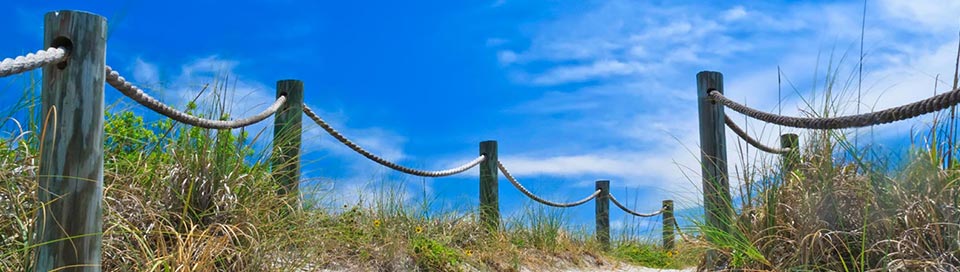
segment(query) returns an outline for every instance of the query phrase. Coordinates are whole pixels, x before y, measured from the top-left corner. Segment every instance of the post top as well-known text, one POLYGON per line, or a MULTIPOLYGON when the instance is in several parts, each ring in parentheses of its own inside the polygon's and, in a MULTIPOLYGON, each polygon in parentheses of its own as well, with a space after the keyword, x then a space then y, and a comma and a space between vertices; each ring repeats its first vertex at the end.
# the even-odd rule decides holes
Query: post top
POLYGON ((294 79, 285 79, 281 80, 278 80, 277 83, 297 83, 302 84, 303 82, 302 80, 294 79))
POLYGON ((45 16, 50 17, 48 16, 53 16, 57 17, 62 16, 71 16, 69 15, 78 16, 86 16, 97 17, 102 19, 105 20, 105 17, 101 15, 94 13, 86 11, 78 10, 59 10, 57 11, 51 11, 46 13, 45 16))

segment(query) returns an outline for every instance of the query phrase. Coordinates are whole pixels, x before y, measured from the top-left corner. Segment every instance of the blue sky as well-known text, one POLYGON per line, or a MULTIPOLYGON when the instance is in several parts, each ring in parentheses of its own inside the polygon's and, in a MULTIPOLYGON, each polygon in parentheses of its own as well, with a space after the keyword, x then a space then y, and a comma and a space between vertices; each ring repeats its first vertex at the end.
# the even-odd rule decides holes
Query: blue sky
MULTIPOLYGON (((727 95, 757 108, 798 116, 810 108, 802 101, 822 95, 823 76, 831 63, 844 83, 858 67, 862 1, 438 1, 413 2, 293 1, 171 1, 5 1, 0 22, 3 27, 0 57, 10 57, 42 48, 43 13, 63 9, 87 10, 107 17, 109 24, 107 63, 160 100, 182 107, 204 85, 219 76, 230 75, 234 116, 254 114, 272 102, 276 80, 301 79, 306 85, 305 101, 344 133, 375 153, 411 166, 432 169, 451 167, 475 157, 480 140, 499 140, 501 162, 534 192, 559 201, 577 200, 592 191, 596 179, 610 179, 613 193, 641 211, 656 210, 662 198, 675 199, 681 208, 700 205, 695 76, 701 69, 724 72, 727 95), (784 86, 778 95, 777 68, 783 69, 784 86)), ((942 79, 937 91, 948 91, 955 61, 960 1, 867 1, 861 112, 899 105, 933 95, 936 74, 942 79)), ((441 207, 466 211, 477 204, 477 170, 441 179, 423 179, 391 173, 343 147, 310 123, 304 136, 305 178, 319 178, 330 195, 347 197, 370 192, 372 181, 387 179, 404 185, 413 200, 426 194, 441 207)), ((927 116, 904 122, 849 133, 869 132, 872 143, 901 143, 910 138, 906 131, 929 121, 927 116)), ((775 144, 779 132, 801 132, 731 116, 766 143, 775 144)), ((771 161, 777 158, 751 150, 740 156, 737 138, 727 133, 732 173, 740 161, 771 161)), ((506 182, 501 181, 502 212, 513 215, 527 201, 506 182)), ((1 79, 0 108, 7 108, 19 95, 23 78, 1 79)), ((592 226, 592 204, 568 210, 572 223, 592 226)), ((856 80, 844 91, 846 114, 857 111, 856 80)), ((132 103, 107 87, 107 102, 132 103)), ((630 219, 619 212, 613 213, 615 227, 630 219)), ((159 117, 138 107, 129 107, 155 121, 159 117)), ((271 129, 263 124, 252 129, 271 129)))

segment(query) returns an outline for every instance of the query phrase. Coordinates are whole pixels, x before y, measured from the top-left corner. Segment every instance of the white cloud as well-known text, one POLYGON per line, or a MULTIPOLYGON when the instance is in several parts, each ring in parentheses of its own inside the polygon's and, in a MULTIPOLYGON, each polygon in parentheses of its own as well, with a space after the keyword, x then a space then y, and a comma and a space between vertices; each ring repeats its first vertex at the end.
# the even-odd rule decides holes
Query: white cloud
POLYGON ((552 85, 575 82, 580 82, 590 80, 607 78, 615 76, 622 76, 639 73, 646 71, 647 67, 640 63, 636 62, 623 62, 615 60, 599 60, 590 64, 584 65, 560 66, 535 77, 532 82, 539 85, 552 85))
POLYGON ((140 84, 154 84, 159 82, 159 74, 156 65, 146 62, 140 58, 137 58, 135 61, 133 71, 134 75, 133 79, 140 84))
POLYGON ((513 63, 516 62, 518 57, 516 53, 512 51, 508 50, 502 50, 497 52, 497 57, 499 62, 503 65, 508 65, 513 63))
MULTIPOLYGON (((505 70, 531 76, 517 77, 517 83, 551 87, 541 92, 539 98, 518 102, 506 112, 528 119, 537 127, 514 132, 521 137, 532 135, 564 140, 523 141, 527 152, 500 156, 504 162, 519 178, 542 176, 581 180, 581 188, 597 176, 624 181, 632 188, 657 188, 684 196, 679 198, 699 201, 698 123, 694 96, 696 71, 717 69, 725 74, 727 95, 752 107, 798 117, 811 108, 803 100, 814 99, 813 107, 822 107, 825 70, 838 79, 833 94, 851 102, 843 106, 840 114, 856 113, 856 73, 859 50, 861 2, 817 4, 800 3, 776 6, 748 5, 720 9, 695 4, 667 6, 613 0, 593 2, 590 8, 535 25, 528 48, 514 48, 519 61, 505 70), (777 66, 783 67, 782 104, 777 99, 777 66), (717 10, 723 11, 720 17, 711 15, 717 10)), ((904 2, 885 1, 880 7, 869 6, 866 34, 863 98, 862 112, 901 105, 932 96, 934 75, 941 74, 941 81, 951 81, 956 52, 957 12, 930 10, 930 1, 904 2), (901 27, 905 20, 924 27, 901 27)), ((784 128, 749 119, 729 111, 734 120, 762 142, 777 147, 780 133, 800 132, 802 144, 807 130, 784 128)), ((743 154, 742 143, 733 132, 726 132, 729 173, 734 176, 743 159, 753 163, 774 163, 777 157, 750 148, 749 154, 743 154)), ((859 131, 875 133, 877 139, 902 135, 907 129, 929 120, 929 116, 859 131)), ((945 11, 959 4, 951 3, 941 5, 945 11)), ((949 84, 940 83, 940 92, 947 90, 949 84)), ((736 186, 740 182, 736 177, 730 182, 736 186)))
POLYGON ((929 30, 935 32, 953 30, 955 33, 960 24, 960 2, 956 1, 926 0, 913 0, 909 1, 893 0, 883 0, 879 2, 883 10, 893 19, 899 21, 899 24, 908 27, 914 27, 929 30))
POLYGON ((747 16, 747 12, 743 6, 736 6, 730 9, 729 9, 725 12, 724 13, 723 17, 725 21, 732 21, 741 19, 747 16))

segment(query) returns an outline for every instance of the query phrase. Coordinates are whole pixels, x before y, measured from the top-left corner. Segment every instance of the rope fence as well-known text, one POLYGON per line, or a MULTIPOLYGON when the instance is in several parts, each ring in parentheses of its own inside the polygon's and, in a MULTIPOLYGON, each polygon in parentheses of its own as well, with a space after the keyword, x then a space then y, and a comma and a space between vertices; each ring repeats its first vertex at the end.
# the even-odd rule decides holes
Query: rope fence
MULTIPOLYGON (((178 110, 154 98, 127 80, 106 63, 106 40, 98 37, 105 37, 106 19, 99 15, 76 11, 58 11, 45 14, 45 39, 56 44, 67 44, 0 61, 0 78, 55 64, 58 69, 46 69, 42 76, 42 110, 55 109, 60 115, 56 117, 58 129, 52 132, 52 146, 70 146, 74 144, 102 141, 104 130, 104 87, 108 85, 143 106, 170 119, 192 126, 209 129, 232 129, 250 126, 274 116, 274 151, 271 155, 273 177, 283 187, 278 193, 299 195, 297 187, 300 180, 300 152, 302 133, 302 115, 307 116, 342 144, 368 159, 393 170, 420 177, 447 177, 478 167, 480 171, 480 220, 499 232, 498 172, 502 172, 506 179, 524 195, 544 205, 563 208, 576 207, 591 201, 596 202, 597 238, 609 248, 609 201, 632 216, 649 217, 663 214, 664 248, 671 249, 673 244, 673 232, 672 201, 665 200, 662 210, 648 214, 638 213, 627 208, 609 193, 609 180, 597 180, 597 189, 583 199, 567 203, 549 201, 532 193, 513 177, 498 159, 496 141, 480 142, 480 154, 470 161, 449 169, 430 171, 406 167, 373 154, 347 138, 331 126, 303 102, 303 83, 298 80, 278 81, 277 98, 266 109, 252 116, 230 120, 208 119, 178 110), (84 45, 73 49, 69 44, 84 45)), ((89 235, 103 230, 102 205, 96 198, 103 198, 103 148, 43 148, 40 155, 46 161, 39 166, 38 197, 49 211, 36 221, 38 246, 34 265, 39 272, 74 264, 99 264, 102 244, 102 235, 89 235), (75 248, 85 248, 82 253, 75 248)))
POLYGON ((142 105, 158 113, 177 121, 194 126, 212 129, 231 129, 245 127, 259 122, 274 114, 287 101, 285 96, 279 97, 273 104, 263 111, 253 116, 248 117, 235 120, 214 120, 197 117, 175 109, 161 102, 150 96, 137 87, 128 82, 109 66, 106 66, 106 82, 126 96, 132 99, 142 105))
POLYGON ((470 169, 478 165, 486 159, 486 155, 481 155, 471 161, 456 167, 450 169, 435 171, 431 171, 409 168, 387 160, 372 153, 364 149, 344 136, 332 127, 307 106, 303 104, 303 112, 330 135, 352 150, 369 159, 388 168, 408 174, 424 177, 443 177, 458 174, 470 169))
MULTIPOLYGON (((723 232, 733 228, 730 224, 735 213, 732 204, 728 179, 725 135, 724 126, 729 128, 742 139, 751 145, 766 152, 783 155, 783 160, 780 170, 784 173, 793 171, 800 161, 798 136, 794 134, 781 134, 781 149, 764 145, 749 135, 725 114, 725 107, 749 117, 769 123, 790 127, 821 130, 855 128, 891 123, 946 109, 960 103, 960 89, 956 89, 915 102, 874 112, 836 117, 791 117, 758 110, 732 100, 723 95, 723 77, 721 73, 710 71, 701 71, 697 76, 698 109, 699 113, 701 163, 705 166, 701 169, 706 225, 723 232)), ((714 267, 718 256, 716 251, 708 250, 704 262, 707 267, 714 267)), ((619 207, 624 207, 611 196, 611 200, 619 207)))
POLYGON ((52 47, 45 50, 40 50, 35 53, 31 53, 24 56, 19 56, 15 58, 6 58, 2 61, 0 61, 0 77, 4 77, 29 71, 43 66, 49 64, 64 61, 68 54, 66 49, 59 47, 56 48, 52 47))
POLYGON ((501 162, 497 163, 499 169, 504 175, 507 180, 516 188, 522 193, 533 200, 542 204, 549 206, 563 208, 573 207, 581 205, 594 199, 601 194, 601 190, 596 190, 590 195, 585 198, 578 201, 567 203, 562 203, 549 201, 537 196, 529 191, 512 176, 507 170, 501 162))
POLYGON ((725 116, 724 121, 727 127, 729 127, 732 131, 749 144, 761 150, 769 153, 778 154, 786 154, 792 150, 788 148, 776 148, 765 145, 761 143, 757 140, 750 136, 731 119, 727 116, 725 116))
POLYGON ((948 108, 960 103, 960 88, 933 96, 923 100, 904 105, 875 112, 839 117, 793 117, 780 115, 757 110, 731 100, 718 91, 714 90, 709 92, 709 96, 729 108, 740 113, 765 122, 796 128, 819 129, 837 129, 862 127, 888 123, 907 119, 948 108))
POLYGON ((650 213, 640 213, 628 208, 620 202, 612 195, 612 194, 608 196, 611 202, 626 213, 639 217, 651 217, 659 215, 662 213, 666 210, 665 208, 661 208, 660 210, 650 213))

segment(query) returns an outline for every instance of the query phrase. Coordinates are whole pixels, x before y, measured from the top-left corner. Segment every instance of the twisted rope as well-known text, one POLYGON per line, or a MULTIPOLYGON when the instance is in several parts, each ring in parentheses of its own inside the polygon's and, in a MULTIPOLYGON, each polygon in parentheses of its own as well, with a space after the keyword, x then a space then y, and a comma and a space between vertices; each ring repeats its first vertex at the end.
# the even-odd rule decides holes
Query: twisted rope
POLYGON ((903 120, 947 108, 960 102, 960 89, 953 90, 923 100, 900 106, 870 113, 838 117, 820 118, 805 118, 784 116, 765 112, 742 105, 725 97, 719 92, 714 90, 709 92, 709 96, 727 107, 750 117, 767 122, 792 127, 814 129, 839 129, 869 126, 903 120))
POLYGON ((408 168, 386 160, 367 151, 348 139, 333 128, 315 113, 304 103, 303 108, 304 113, 332 136, 351 149, 369 159, 377 163, 392 169, 409 174, 424 177, 441 177, 448 176, 460 173, 470 169, 484 161, 487 156, 481 155, 475 159, 467 163, 451 169, 436 171, 430 171, 408 168))
POLYGON ((279 97, 273 104, 262 112, 250 117, 233 120, 213 120, 196 117, 177 110, 158 101, 145 93, 137 87, 128 82, 109 66, 106 66, 106 82, 124 94, 140 104, 174 120, 194 126, 205 128, 218 129, 229 129, 249 126, 250 125, 261 121, 273 114, 285 103, 287 97, 283 96, 279 97))
POLYGON ((612 202, 623 211, 638 217, 651 217, 659 215, 666 209, 662 208, 659 210, 652 213, 646 214, 639 213, 628 208, 617 200, 612 194, 608 195, 611 201, 612 202))
POLYGON ((45 50, 40 50, 35 53, 30 53, 25 56, 19 56, 14 59, 6 58, 0 62, 0 77, 4 77, 25 72, 31 70, 35 69, 48 64, 63 61, 67 55, 67 51, 63 48, 54 48, 52 47, 45 50))
POLYGON ((535 195, 519 183, 507 170, 503 165, 503 164, 498 161, 498 167, 507 179, 521 192, 525 195, 534 200, 542 204, 549 206, 563 208, 578 206, 583 204, 597 197, 601 192, 601 190, 597 190, 592 194, 581 200, 573 202, 567 203, 561 203, 549 201, 539 197, 535 195))
POLYGON ((764 145, 755 139, 750 136, 727 116, 725 116, 725 122, 728 127, 736 134, 741 138, 751 145, 761 150, 769 153, 778 154, 786 154, 792 150, 789 148, 777 148, 771 147, 764 145))
POLYGON ((676 220, 674 220, 674 229, 676 232, 681 238, 683 240, 688 243, 692 243, 694 242, 693 239, 689 238, 681 229, 676 220))

